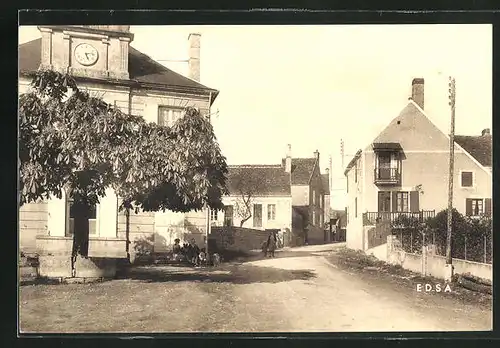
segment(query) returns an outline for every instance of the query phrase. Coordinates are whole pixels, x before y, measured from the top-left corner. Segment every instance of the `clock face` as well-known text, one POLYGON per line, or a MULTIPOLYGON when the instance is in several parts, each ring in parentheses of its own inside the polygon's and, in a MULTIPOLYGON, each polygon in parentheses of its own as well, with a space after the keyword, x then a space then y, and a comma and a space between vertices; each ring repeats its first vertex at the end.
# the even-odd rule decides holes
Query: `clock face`
POLYGON ((85 43, 84 43, 77 45, 74 52, 76 60, 81 64, 86 66, 90 66, 96 63, 98 59, 98 51, 92 45, 85 43))

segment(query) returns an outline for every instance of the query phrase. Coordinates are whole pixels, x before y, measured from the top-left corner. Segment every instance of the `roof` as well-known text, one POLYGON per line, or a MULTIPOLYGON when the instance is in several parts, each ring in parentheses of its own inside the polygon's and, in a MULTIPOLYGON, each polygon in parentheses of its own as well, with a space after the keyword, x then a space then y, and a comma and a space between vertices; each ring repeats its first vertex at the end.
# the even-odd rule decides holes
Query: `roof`
POLYGON ((471 136, 455 135, 454 140, 459 145, 473 157, 482 165, 486 167, 492 167, 492 135, 471 136))
POLYGON ((344 175, 348 175, 347 174, 350 170, 355 164, 358 159, 359 159, 362 153, 362 151, 360 148, 355 155, 351 160, 347 166, 344 172, 344 175))
MULTIPOLYGON (((291 181, 292 185, 308 185, 314 170, 316 162, 316 158, 292 158, 291 175, 291 181)), ((282 159, 282 164, 285 168, 285 159, 282 159)))
POLYGON ((330 194, 329 179, 329 174, 322 174, 321 176, 322 182, 322 186, 324 190, 324 194, 330 194))
MULTIPOLYGON (((173 71, 162 65, 143 53, 130 46, 129 49, 129 68, 129 80, 149 84, 196 89, 207 91, 212 91, 215 98, 219 92, 173 71)), ((41 38, 21 44, 18 46, 19 62, 19 71, 26 73, 37 71, 41 63, 41 38)))
POLYGON ((254 196, 291 196, 290 175, 284 171, 283 167, 276 165, 239 165, 237 166, 228 166, 228 187, 230 195, 250 194, 254 196))
POLYGON ((401 150, 402 148, 400 143, 396 142, 376 142, 372 144, 373 149, 376 150, 401 150))

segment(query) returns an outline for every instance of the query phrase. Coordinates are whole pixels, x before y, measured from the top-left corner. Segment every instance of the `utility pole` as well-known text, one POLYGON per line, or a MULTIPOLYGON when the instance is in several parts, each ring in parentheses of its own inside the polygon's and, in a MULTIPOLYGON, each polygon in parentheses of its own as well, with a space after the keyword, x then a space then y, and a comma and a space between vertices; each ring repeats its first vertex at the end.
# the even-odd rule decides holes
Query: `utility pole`
POLYGON ((342 171, 344 170, 344 143, 343 139, 341 139, 340 144, 341 159, 342 171))
POLYGON ((452 220, 453 204, 453 188, 454 166, 454 144, 455 122, 455 104, 456 96, 455 83, 455 79, 450 76, 449 79, 449 104, 451 108, 450 142, 449 165, 449 181, 447 225, 447 237, 446 260, 446 264, 447 270, 446 277, 449 281, 453 275, 452 255, 451 248, 452 230, 452 226, 453 218, 452 220))

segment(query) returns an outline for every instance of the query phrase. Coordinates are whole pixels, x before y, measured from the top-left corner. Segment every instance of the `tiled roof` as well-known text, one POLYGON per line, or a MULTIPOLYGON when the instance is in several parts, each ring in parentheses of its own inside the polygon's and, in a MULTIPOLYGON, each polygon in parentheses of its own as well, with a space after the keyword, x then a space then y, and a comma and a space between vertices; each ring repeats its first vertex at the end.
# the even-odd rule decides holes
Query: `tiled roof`
POLYGON ((472 136, 468 136, 454 135, 455 142, 459 145, 478 161, 482 165, 488 167, 492 166, 492 135, 472 136))
MULTIPOLYGON (((137 81, 141 83, 155 84, 173 86, 205 90, 213 90, 209 88, 199 83, 173 71, 167 68, 155 61, 145 54, 130 46, 129 51, 129 76, 130 80, 137 81)), ((18 48, 19 58, 19 70, 22 72, 31 72, 35 71, 39 68, 41 61, 41 38, 21 44, 18 48)), ((215 89, 214 94, 218 93, 215 89)))
MULTIPOLYGON (((316 160, 315 158, 292 158, 292 166, 291 170, 292 178, 291 176, 292 185, 308 185, 315 166, 316 160)), ((284 168, 285 165, 285 159, 282 159, 282 164, 284 168)))
POLYGON ((324 194, 330 194, 329 179, 329 174, 323 174, 321 175, 322 179, 322 184, 324 192, 324 194))
POLYGON ((278 165, 240 165, 236 166, 228 166, 228 188, 231 195, 241 195, 242 189, 244 193, 248 192, 255 196, 286 196, 291 195, 290 176, 289 174, 285 172, 283 167, 278 165))

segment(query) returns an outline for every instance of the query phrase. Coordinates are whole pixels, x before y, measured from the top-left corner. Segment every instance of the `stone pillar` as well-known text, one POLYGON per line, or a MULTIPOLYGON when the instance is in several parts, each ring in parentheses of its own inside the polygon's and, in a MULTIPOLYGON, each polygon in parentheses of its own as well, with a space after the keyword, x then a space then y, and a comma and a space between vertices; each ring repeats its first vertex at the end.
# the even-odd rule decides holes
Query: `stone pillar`
POLYGON ((42 27, 38 30, 40 30, 42 38, 41 41, 41 68, 48 69, 52 69, 52 29, 48 28, 44 28, 42 27))
POLYGON ((454 266, 451 264, 445 264, 444 273, 444 278, 446 282, 451 282, 454 274, 454 266))
POLYGON ((63 33, 63 51, 64 49, 63 63, 59 70, 60 70, 64 73, 68 71, 68 70, 71 65, 71 37, 68 33, 63 33))

